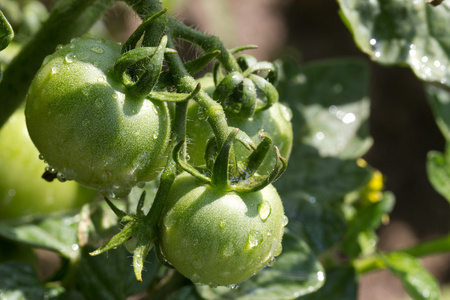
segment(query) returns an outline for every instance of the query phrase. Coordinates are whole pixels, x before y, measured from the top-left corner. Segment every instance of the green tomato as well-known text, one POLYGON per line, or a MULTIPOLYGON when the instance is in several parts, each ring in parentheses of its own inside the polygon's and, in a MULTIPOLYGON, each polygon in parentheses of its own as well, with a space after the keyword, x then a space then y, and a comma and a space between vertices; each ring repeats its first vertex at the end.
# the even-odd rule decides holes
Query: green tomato
POLYGON ((49 182, 41 178, 45 168, 46 164, 38 158, 39 154, 29 137, 26 127, 23 107, 14 113, 0 131, 0 179, 0 219, 18 217, 33 214, 43 214, 81 207, 85 203, 93 200, 97 193, 74 182, 66 182, 62 183, 57 180, 49 182))
MULTIPOLYGON (((243 119, 231 113, 226 112, 227 121, 229 126, 235 127, 247 133, 257 145, 260 141, 259 134, 262 131, 269 133, 273 141, 273 145, 278 147, 282 156, 288 160, 291 152, 293 141, 293 133, 291 121, 292 115, 290 108, 278 102, 268 109, 256 112, 252 118, 248 119, 243 119)), ((201 165, 205 164, 204 158, 206 141, 213 135, 212 130, 205 118, 201 108, 196 102, 191 101, 188 107, 187 136, 188 144, 189 162, 194 165, 201 165)), ((274 149, 267 156, 258 170, 259 173, 264 174, 269 173, 273 168, 277 158, 274 149)), ((214 83, 212 77, 208 75, 198 80, 206 92, 212 96, 214 89, 214 83)), ((240 143, 236 143, 235 147, 237 159, 242 161, 252 153, 240 143)))
POLYGON ((239 283, 253 276, 263 268, 277 255, 281 252, 281 242, 286 221, 283 206, 276 190, 271 184, 258 192, 242 194, 234 192, 222 192, 207 184, 203 184, 194 177, 186 173, 182 173, 176 179, 168 197, 168 203, 161 219, 159 238, 159 243, 163 257, 182 274, 195 283, 208 284, 212 286, 227 286, 239 283))
POLYGON ((167 158, 170 126, 167 104, 134 97, 128 93, 123 83, 123 78, 118 78, 112 73, 115 62, 121 54, 121 46, 111 41, 89 38, 74 40, 47 58, 33 80, 27 96, 26 113, 27 126, 32 140, 49 165, 68 178, 100 191, 104 195, 122 197, 127 195, 132 187, 155 178, 164 165, 167 158))

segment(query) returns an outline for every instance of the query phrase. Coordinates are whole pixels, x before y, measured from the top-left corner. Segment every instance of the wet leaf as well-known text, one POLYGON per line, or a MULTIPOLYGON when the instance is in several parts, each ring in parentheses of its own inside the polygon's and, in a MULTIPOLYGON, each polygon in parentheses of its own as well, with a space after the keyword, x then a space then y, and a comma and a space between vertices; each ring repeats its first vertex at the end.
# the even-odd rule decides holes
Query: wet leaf
POLYGON ((387 266, 392 273, 401 280, 405 289, 414 300, 437 300, 441 299, 439 285, 435 278, 425 269, 424 269, 419 260, 405 253, 398 252, 385 255, 383 258, 387 266))
POLYGON ((435 81, 450 86, 450 70, 449 66, 450 44, 450 37, 448 33, 450 22, 450 5, 447 0, 435 8, 423 0, 403 1, 339 0, 342 18, 352 32, 357 45, 375 61, 384 64, 408 64, 419 78, 428 81, 435 81))
POLYGON ((31 266, 22 262, 12 261, 0 265, 0 299, 16 300, 27 299, 27 300, 58 299, 62 299, 61 295, 64 293, 64 288, 59 286, 46 286, 39 280, 37 275, 31 266))

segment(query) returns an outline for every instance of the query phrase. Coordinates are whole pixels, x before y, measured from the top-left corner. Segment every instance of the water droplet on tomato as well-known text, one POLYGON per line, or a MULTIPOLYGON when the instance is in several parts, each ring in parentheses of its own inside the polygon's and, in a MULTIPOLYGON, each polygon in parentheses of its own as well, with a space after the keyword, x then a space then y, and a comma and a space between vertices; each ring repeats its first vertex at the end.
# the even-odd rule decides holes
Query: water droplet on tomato
POLYGON ((222 250, 222 254, 224 257, 228 257, 234 254, 235 251, 234 246, 232 242, 230 242, 226 244, 222 250))
POLYGON ((276 260, 275 257, 273 257, 268 261, 267 266, 270 267, 274 266, 276 260))
POLYGON ((153 138, 155 141, 158 137, 158 134, 156 133, 153 134, 153 138))
POLYGON ((55 49, 55 51, 57 51, 63 48, 63 45, 62 44, 58 44, 55 49))
POLYGON ((101 47, 96 46, 92 46, 91 48, 90 46, 90 51, 91 51, 97 54, 102 54, 104 53, 104 49, 101 47))
POLYGON ((97 79, 98 82, 105 82, 106 78, 103 76, 99 76, 97 79))
POLYGON ((258 213, 261 219, 261 220, 265 221, 269 216, 271 212, 271 207, 269 203, 265 201, 264 201, 260 203, 257 208, 258 209, 258 213))
POLYGON ((68 180, 66 179, 64 174, 60 172, 57 172, 57 178, 60 182, 64 182, 68 180))
POLYGON ((198 259, 197 259, 193 261, 193 268, 197 270, 201 269, 203 265, 202 260, 198 259))
POLYGON ((246 246, 246 249, 250 250, 257 246, 262 242, 263 238, 262 234, 259 232, 257 231, 253 231, 249 234, 246 246))
POLYGON ((159 113, 158 108, 154 105, 152 103, 152 108, 155 114, 158 115, 159 113))
POLYGON ((287 216, 285 215, 284 214, 282 221, 282 225, 283 227, 287 226, 287 225, 289 221, 287 216))
POLYGON ((282 105, 281 108, 281 114, 284 119, 289 122, 292 120, 293 115, 292 110, 288 107, 284 105, 282 105))
POLYGON ((79 37, 75 37, 71 39, 70 42, 71 43, 75 43, 79 41, 81 39, 79 37))
POLYGON ((66 64, 70 64, 74 62, 75 58, 75 54, 71 52, 69 53, 65 56, 64 61, 66 64))
POLYGON ((57 73, 58 73, 59 69, 59 68, 55 66, 51 68, 51 74, 53 75, 57 73))
POLYGON ((143 182, 138 182, 137 185, 137 187, 142 188, 144 188, 146 184, 146 183, 142 181, 143 182))
POLYGON ((192 276, 191 280, 193 280, 191 281, 195 283, 199 283, 201 282, 201 278, 200 275, 199 275, 196 273, 195 272, 192 276))
POLYGON ((39 154, 38 158, 41 160, 45 160, 44 156, 42 155, 44 154, 39 154))
POLYGON ((224 229, 226 226, 226 221, 225 220, 221 220, 219 223, 219 227, 222 229, 224 229))
POLYGON ((232 284, 227 287, 232 290, 236 290, 239 286, 239 284, 232 284))

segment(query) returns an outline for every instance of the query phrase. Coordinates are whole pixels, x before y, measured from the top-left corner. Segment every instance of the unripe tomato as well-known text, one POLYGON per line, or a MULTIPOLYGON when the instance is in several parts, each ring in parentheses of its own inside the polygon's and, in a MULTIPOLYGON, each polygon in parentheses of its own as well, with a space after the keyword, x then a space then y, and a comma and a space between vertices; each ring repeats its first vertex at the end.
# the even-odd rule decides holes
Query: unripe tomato
POLYGON ((38 159, 39 153, 30 139, 26 127, 23 107, 15 112, 0 130, 0 218, 9 218, 18 217, 31 214, 43 214, 80 207, 85 203, 93 200, 97 193, 74 182, 66 182, 62 183, 57 180, 49 182, 41 178, 46 165, 43 161, 38 159))
POLYGON ((168 203, 161 219, 159 241, 163 256, 182 274, 195 283, 226 286, 239 283, 253 276, 268 264, 273 258, 281 252, 281 241, 286 219, 281 201, 275 188, 271 184, 258 192, 242 194, 234 192, 221 192, 210 185, 201 183, 194 177, 186 173, 181 173, 176 179, 168 197, 168 203))
MULTIPOLYGON (((271 137, 274 145, 278 147, 282 156, 288 160, 291 152, 293 141, 293 131, 291 122, 292 114, 291 109, 281 103, 277 102, 268 109, 256 112, 252 118, 248 119, 241 118, 229 112, 226 112, 227 121, 229 126, 235 127, 247 133, 257 145, 260 141, 259 134, 262 131, 268 132, 271 137)), ((191 165, 200 165, 205 164, 204 158, 206 141, 213 135, 212 129, 207 122, 201 108, 196 102, 190 101, 188 108, 188 120, 187 125, 188 151, 191 165)), ((275 151, 270 151, 258 170, 259 173, 264 174, 269 173, 273 168, 277 159, 275 151)), ((212 94, 214 90, 214 83, 211 76, 206 75, 205 77, 199 79, 203 87, 208 94, 212 94)), ((235 143, 235 147, 237 159, 242 161, 252 153, 239 143, 235 143)))
POLYGON ((167 157, 170 126, 167 105, 162 102, 153 102, 147 99, 138 98, 128 93, 123 83, 123 78, 117 78, 113 73, 113 65, 121 53, 121 46, 111 41, 89 38, 83 38, 74 41, 57 51, 46 59, 34 78, 27 96, 26 115, 27 126, 32 140, 49 165, 65 176, 91 188, 98 189, 104 195, 126 196, 134 185, 154 179, 165 163, 167 157))

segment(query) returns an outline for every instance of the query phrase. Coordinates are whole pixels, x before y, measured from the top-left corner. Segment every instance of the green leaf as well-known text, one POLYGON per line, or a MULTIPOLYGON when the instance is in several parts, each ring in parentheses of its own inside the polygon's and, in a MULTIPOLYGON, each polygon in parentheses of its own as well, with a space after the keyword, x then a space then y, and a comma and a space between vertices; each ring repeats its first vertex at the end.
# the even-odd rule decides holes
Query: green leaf
POLYGON ((435 118, 437 124, 441 132, 446 140, 450 142, 450 93, 446 90, 433 85, 426 85, 426 95, 429 102, 435 118))
POLYGON ((39 280, 37 275, 31 266, 22 262, 11 261, 0 265, 0 299, 17 300, 25 299, 29 300, 56 299, 62 299, 61 295, 64 293, 64 288, 57 286, 46 286, 39 280))
POLYGON ((442 195, 446 200, 450 202, 450 184, 449 186, 450 178, 450 162, 448 158, 448 153, 446 156, 442 153, 435 151, 429 151, 427 158, 427 171, 429 180, 436 191, 442 195))
POLYGON ((352 267, 345 265, 340 266, 325 270, 327 279, 323 287, 315 293, 299 298, 298 300, 357 300, 358 283, 356 273, 352 267))
POLYGON ((277 62, 280 72, 278 88, 280 97, 280 101, 288 103, 293 113, 293 128, 296 143, 294 147, 299 143, 315 148, 320 156, 333 156, 345 159, 352 159, 361 157, 370 147, 372 143, 368 128, 368 119, 370 102, 368 96, 369 70, 367 63, 358 59, 336 59, 309 63, 299 67, 294 61, 286 60, 277 62))
POLYGON ((14 34, 13 29, 1 10, 0 11, 0 51, 7 47, 12 40, 14 36, 14 34))
POLYGON ((225 287, 213 288, 206 286, 197 286, 197 290, 202 298, 209 300, 224 300, 228 299, 239 300, 266 300, 295 299, 299 297, 313 292, 320 288, 323 284, 325 279, 322 267, 315 256, 306 244, 298 237, 286 231, 283 240, 283 251, 281 255, 277 257, 273 266, 263 269, 260 273, 239 285, 236 289, 232 289, 225 287))
POLYGON ((289 220, 288 228, 294 232, 301 235, 317 255, 333 247, 337 242, 341 240, 345 233, 347 226, 346 222, 341 212, 337 209, 327 205, 320 205, 315 198, 305 194, 299 193, 295 193, 282 198, 285 206, 285 210, 289 220))
POLYGON ((348 224, 348 230, 342 245, 343 250, 351 257, 353 258, 357 257, 360 253, 368 254, 367 251, 374 251, 377 240, 377 236, 374 232, 382 223, 383 216, 390 213, 394 207, 395 199, 392 193, 385 192, 382 199, 376 203, 371 203, 358 209, 353 217, 348 224))
POLYGON ((357 165, 356 161, 352 159, 346 160, 334 157, 321 157, 314 147, 296 144, 292 151, 288 167, 283 175, 281 180, 275 181, 275 185, 282 198, 286 195, 297 193, 300 191, 315 199, 319 204, 326 204, 341 203, 345 195, 362 187, 367 183, 371 175, 369 168, 363 168, 357 165))
POLYGON ((382 257, 390 271, 401 280, 405 289, 412 298, 416 300, 437 300, 441 299, 439 285, 435 278, 423 268, 419 260, 405 253, 398 252, 392 253, 382 256, 382 257))
POLYGON ((78 256, 78 242, 77 237, 79 217, 78 215, 65 215, 61 216, 47 216, 43 218, 26 218, 6 220, 0 221, 0 235, 9 239, 37 247, 45 248, 59 253, 66 258, 72 258, 78 256))
POLYGON ((450 14, 450 5, 447 0, 437 7, 433 7, 425 1, 400 1, 392 0, 382 1, 360 0, 338 0, 341 8, 345 23, 350 27, 357 45, 375 61, 384 64, 408 64, 419 78, 428 81, 434 81, 449 85, 450 79, 449 57, 450 53, 450 37, 448 33, 450 14))
POLYGON ((145 289, 155 277, 157 271, 160 266, 155 254, 152 250, 146 258, 145 271, 143 274, 143 282, 136 281, 132 266, 132 258, 124 247, 118 247, 117 249, 101 255, 93 257, 88 254, 95 248, 88 247, 84 247, 82 251, 81 260, 77 278, 77 284, 87 300, 96 300, 100 299, 121 300, 138 293, 145 289))

